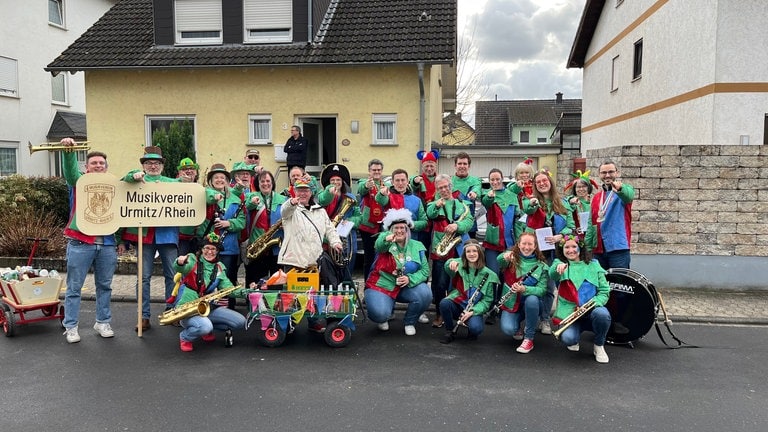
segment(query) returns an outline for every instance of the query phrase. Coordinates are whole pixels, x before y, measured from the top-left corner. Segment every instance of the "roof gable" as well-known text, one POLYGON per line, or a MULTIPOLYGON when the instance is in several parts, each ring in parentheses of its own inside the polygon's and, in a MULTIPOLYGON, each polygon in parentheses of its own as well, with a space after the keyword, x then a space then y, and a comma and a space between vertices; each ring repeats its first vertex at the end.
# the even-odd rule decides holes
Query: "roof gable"
POLYGON ((302 65, 415 63, 449 64, 455 62, 457 0, 331 0, 312 43, 266 44, 229 44, 213 46, 158 46, 153 43, 153 0, 122 0, 111 9, 46 68, 50 71, 122 68, 130 69, 153 68, 302 65))
POLYGON ((567 68, 580 68, 584 66, 587 52, 596 28, 606 0, 587 0, 584 8, 567 63, 567 68))

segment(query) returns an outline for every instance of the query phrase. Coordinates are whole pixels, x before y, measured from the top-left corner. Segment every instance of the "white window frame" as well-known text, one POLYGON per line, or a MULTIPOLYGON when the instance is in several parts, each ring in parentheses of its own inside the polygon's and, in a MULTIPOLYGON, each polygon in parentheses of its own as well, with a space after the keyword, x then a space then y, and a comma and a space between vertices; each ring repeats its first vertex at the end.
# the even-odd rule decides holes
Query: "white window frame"
POLYGON ((632 81, 636 81, 642 78, 643 43, 643 39, 641 38, 633 44, 633 77, 632 81))
POLYGON ((548 144, 549 142, 548 138, 550 134, 549 134, 547 130, 542 129, 538 129, 537 132, 536 143, 539 144, 548 144), (543 137, 543 142, 542 140, 543 137))
POLYGON ((243 0, 243 28, 244 32, 243 39, 244 43, 283 43, 292 42, 293 6, 293 0, 274 0, 270 1, 258 0, 243 0))
POLYGON ((614 92, 618 90, 619 86, 618 87, 619 81, 619 56, 617 55, 612 59, 611 82, 611 92, 614 92))
POLYGON ((391 113, 372 114, 372 145, 391 146, 397 146, 397 114, 391 113), (392 123, 392 137, 379 136, 379 126, 392 123))
POLYGON ((12 58, 0 56, 0 96, 5 96, 18 98, 19 87, 18 76, 18 61, 12 58))
POLYGON ((7 153, 10 157, 15 167, 13 172, 7 172, 3 170, 3 154, 0 154, 0 178, 10 175, 18 173, 19 167, 19 145, 20 144, 6 141, 0 141, 0 149, 2 149, 3 153, 7 153))
POLYGON ((48 0, 48 23, 54 26, 64 28, 66 27, 65 8, 64 0, 48 0), (54 11, 54 18, 58 18, 61 22, 51 21, 52 13, 54 11), (55 17, 56 13, 59 17, 55 17))
POLYGON ((68 106, 69 104, 68 95, 69 97, 68 86, 68 77, 66 72, 59 72, 56 76, 52 76, 52 104, 64 105, 68 106), (57 86, 60 86, 63 95, 62 100, 56 99, 56 94, 57 86), (61 83, 57 83, 58 80, 61 83))
POLYGON ((528 130, 520 130, 519 133, 519 143, 522 144, 530 144, 530 131, 528 130), (528 136, 526 140, 524 142, 523 139, 523 133, 526 133, 528 136))
POLYGON ((248 145, 272 145, 272 116, 269 114, 250 114, 248 117, 248 124, 249 136, 248 145), (257 131, 256 125, 266 123, 266 136, 256 137, 257 131))
POLYGON ((145 145, 148 146, 153 145, 152 140, 153 131, 158 128, 153 127, 153 122, 157 121, 161 121, 170 123, 174 121, 191 121, 193 126, 193 141, 195 152, 197 149, 196 140, 197 142, 197 124, 195 115, 145 115, 145 145))
POLYGON ((176 0, 174 4, 175 36, 175 43, 178 45, 219 45, 223 43, 223 29, 222 6, 221 0, 176 0), (192 34, 198 32, 206 32, 215 33, 215 36, 192 36, 192 34))

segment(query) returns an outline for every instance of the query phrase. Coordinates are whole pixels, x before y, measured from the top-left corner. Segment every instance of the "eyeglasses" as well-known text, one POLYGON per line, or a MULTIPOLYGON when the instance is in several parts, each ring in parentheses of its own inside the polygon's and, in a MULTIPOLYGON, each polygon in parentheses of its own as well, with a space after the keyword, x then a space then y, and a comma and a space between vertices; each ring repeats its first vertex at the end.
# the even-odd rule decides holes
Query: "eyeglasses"
POLYGON ((610 170, 606 171, 600 171, 599 174, 602 175, 612 175, 616 173, 618 171, 613 170, 610 170))
POLYGON ((248 155, 247 157, 248 159, 252 159, 259 160, 259 155, 248 155))
POLYGON ((202 248, 202 250, 205 252, 215 252, 219 249, 216 247, 211 246, 207 246, 202 248))

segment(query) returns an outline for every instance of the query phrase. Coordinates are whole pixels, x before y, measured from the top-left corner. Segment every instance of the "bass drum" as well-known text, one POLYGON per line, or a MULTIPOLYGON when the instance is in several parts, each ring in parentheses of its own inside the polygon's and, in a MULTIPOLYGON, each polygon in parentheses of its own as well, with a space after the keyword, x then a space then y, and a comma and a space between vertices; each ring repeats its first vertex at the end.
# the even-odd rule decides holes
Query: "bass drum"
POLYGON ((612 268, 607 271, 606 278, 610 286, 610 296, 606 307, 609 311, 612 319, 611 326, 607 335, 607 342, 613 344, 628 344, 645 336, 653 325, 658 313, 659 302, 655 287, 646 277, 630 269, 612 268))

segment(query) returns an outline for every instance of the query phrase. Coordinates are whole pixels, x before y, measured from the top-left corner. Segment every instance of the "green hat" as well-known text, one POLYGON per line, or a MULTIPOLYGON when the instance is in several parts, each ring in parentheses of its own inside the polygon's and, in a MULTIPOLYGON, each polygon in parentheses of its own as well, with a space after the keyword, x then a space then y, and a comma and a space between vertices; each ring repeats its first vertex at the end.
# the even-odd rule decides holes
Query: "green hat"
POLYGON ((231 173, 234 174, 237 172, 248 172, 252 174, 254 174, 254 165, 247 164, 244 162, 235 162, 232 169, 231 168, 231 173))
POLYGON ((188 168, 194 168, 195 170, 199 170, 199 165, 196 163, 190 158, 183 158, 179 163, 177 170, 181 171, 180 170, 188 168))

